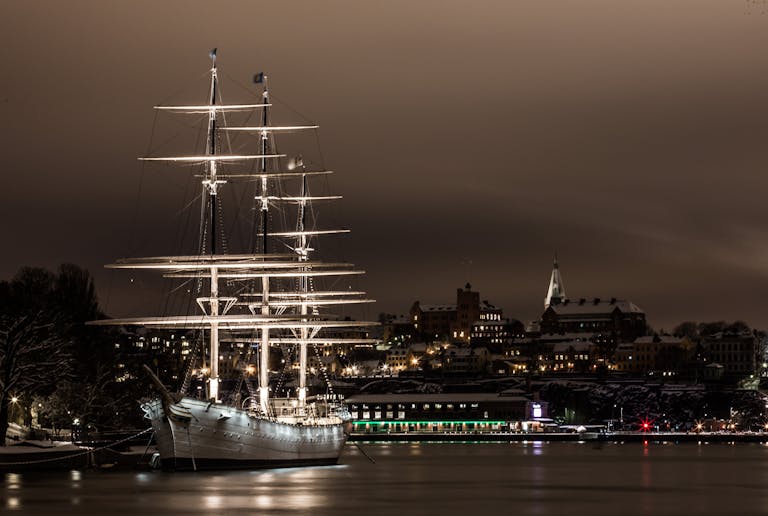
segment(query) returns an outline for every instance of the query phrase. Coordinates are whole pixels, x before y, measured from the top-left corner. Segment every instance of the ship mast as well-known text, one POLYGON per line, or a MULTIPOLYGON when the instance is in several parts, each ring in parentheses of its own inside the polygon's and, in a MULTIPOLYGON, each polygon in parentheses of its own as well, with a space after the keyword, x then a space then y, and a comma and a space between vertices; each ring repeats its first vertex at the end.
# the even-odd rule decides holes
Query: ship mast
MULTIPOLYGON (((304 173, 301 178, 302 182, 301 200, 299 204, 298 230, 299 236, 299 244, 296 250, 298 254, 300 262, 307 262, 309 251, 306 232, 306 214, 308 191, 307 177, 304 173)), ((306 406, 306 394, 307 352, 309 328, 303 326, 300 330, 301 337, 299 345, 300 346, 299 361, 300 366, 298 398, 300 407, 306 406)), ((307 322, 308 307, 307 304, 308 300, 306 294, 302 300, 300 308, 301 312, 301 322, 307 322)), ((308 276, 299 276, 300 292, 304 294, 308 293, 308 276)), ((302 160, 297 164, 302 167, 302 172, 306 171, 302 160)))
MULTIPOLYGON (((208 398, 215 402, 219 402, 219 327, 217 320, 219 313, 218 268, 211 266, 210 271, 210 313, 211 317, 210 334, 210 369, 208 398)), ((208 125, 206 151, 206 155, 213 157, 216 153, 216 110, 217 84, 216 49, 211 52, 212 61, 208 125)), ((210 232, 211 256, 216 255, 216 211, 217 189, 221 182, 217 178, 217 161, 211 159, 208 163, 208 177, 203 183, 208 190, 210 213, 210 232)))
MULTIPOLYGON (((262 160, 260 164, 261 178, 261 200, 262 234, 262 250, 263 254, 268 254, 268 219, 269 201, 267 189, 267 165, 266 160, 262 160)), ((269 125, 268 106, 269 102, 268 77, 261 72, 256 80, 263 82, 262 104, 264 105, 262 115, 262 129, 260 139, 260 153, 266 156, 269 142, 269 125)))
MULTIPOLYGON (((93 325, 137 325, 156 328, 184 328, 210 331, 209 342, 210 368, 207 385, 207 396, 212 402, 220 403, 219 348, 220 331, 251 334, 259 346, 259 403, 262 416, 269 416, 269 343, 299 343, 300 376, 297 395, 299 408, 304 412, 307 402, 307 353, 309 343, 322 331, 372 326, 376 323, 316 317, 318 307, 374 302, 358 291, 314 289, 313 278, 335 278, 364 274, 350 263, 333 263, 309 260, 311 237, 347 233, 348 229, 308 228, 313 222, 308 211, 314 202, 332 201, 341 198, 333 195, 311 196, 309 180, 312 176, 330 174, 329 170, 307 170, 300 158, 296 164, 301 170, 283 170, 278 166, 268 166, 266 160, 287 157, 276 153, 273 133, 315 130, 317 125, 270 126, 269 95, 265 74, 258 74, 256 82, 264 85, 261 103, 223 104, 220 100, 215 48, 211 52, 210 85, 207 103, 199 105, 154 106, 166 112, 208 116, 205 150, 201 155, 151 156, 138 159, 149 162, 199 163, 203 165, 200 246, 195 255, 165 256, 121 259, 106 267, 116 269, 155 270, 172 279, 210 281, 209 291, 196 299, 201 315, 171 315, 91 321, 93 325), (260 204, 261 221, 249 254, 218 254, 217 237, 218 189, 229 178, 257 179, 258 189, 255 200, 260 204), (259 134, 258 153, 232 154, 231 149, 223 152, 219 141, 220 131, 241 131, 259 134), (270 203, 298 204, 298 215, 295 231, 269 228, 270 203), (259 126, 228 127, 217 118, 218 113, 248 111, 263 108, 259 126), (275 194, 270 196, 269 181, 279 181, 283 178, 301 179, 299 195, 285 195, 282 188, 273 188, 275 194), (254 290, 233 296, 220 292, 220 280, 228 284, 255 281, 254 290), (269 253, 269 237, 295 239, 292 253, 269 253), (258 166, 249 172, 220 170, 219 162, 239 163, 260 159, 258 166), (298 280, 294 291, 275 290, 269 282, 298 280)), ((372 344, 376 340, 367 338, 332 337, 323 342, 372 344)))
MULTIPOLYGON (((259 375, 259 390, 260 408, 264 415, 268 415, 269 385, 269 326, 262 326, 261 331, 259 375)), ((261 195, 262 241, 262 251, 265 256, 268 252, 268 218, 269 200, 267 188, 267 164, 265 159, 260 162, 261 180, 261 195)), ((262 103, 264 104, 262 115, 262 125, 264 129, 260 136, 260 151, 263 156, 267 154, 269 139, 268 126, 269 122, 268 111, 269 96, 267 78, 264 74, 260 73, 257 79, 263 81, 262 103)), ((261 314, 268 320, 270 313, 269 299, 270 289, 270 277, 266 274, 262 279, 262 297, 261 314)))

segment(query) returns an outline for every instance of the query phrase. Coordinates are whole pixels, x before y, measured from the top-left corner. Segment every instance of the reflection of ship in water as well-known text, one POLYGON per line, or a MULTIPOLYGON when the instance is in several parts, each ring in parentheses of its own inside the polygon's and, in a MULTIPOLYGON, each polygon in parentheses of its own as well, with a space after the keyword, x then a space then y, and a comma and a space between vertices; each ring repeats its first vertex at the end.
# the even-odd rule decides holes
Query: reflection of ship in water
POLYGON ((157 110, 205 117, 205 152, 198 155, 142 158, 148 161, 163 161, 198 166, 203 186, 197 254, 119 260, 108 267, 120 269, 149 269, 163 272, 163 276, 196 285, 193 303, 199 311, 193 314, 100 321, 94 324, 134 325, 155 328, 198 330, 206 336, 209 358, 204 400, 185 394, 190 384, 188 375, 180 394, 168 392, 153 375, 161 396, 142 405, 154 431, 164 469, 246 468, 336 463, 349 432, 349 418, 344 405, 329 392, 311 395, 307 384, 308 350, 317 351, 317 342, 343 344, 369 342, 359 330, 373 324, 332 315, 327 309, 367 301, 363 292, 337 287, 342 278, 362 274, 350 264, 314 260, 312 245, 319 236, 348 232, 342 229, 317 228, 313 205, 340 197, 311 194, 314 179, 325 179, 330 171, 309 169, 300 159, 288 164, 287 156, 276 151, 275 134, 316 130, 316 125, 276 126, 270 122, 271 101, 265 75, 259 74, 256 82, 262 84, 261 98, 255 103, 221 104, 216 56, 213 52, 207 105, 158 106, 157 110), (228 183, 253 189, 256 204, 251 243, 237 255, 219 247, 224 238, 217 233, 224 228, 219 192, 228 183), (220 342, 246 343, 246 348, 258 352, 258 366, 252 371, 243 370, 235 392, 226 393, 219 372, 220 342), (298 380, 291 397, 277 398, 270 391, 269 364, 271 347, 280 347, 285 356, 297 356, 298 380), (231 134, 254 136, 250 145, 231 149, 231 134), (245 118, 242 125, 226 125, 238 114, 245 118), (249 372, 257 373, 259 385, 251 385, 249 372), (251 394, 241 400, 241 389, 251 394), (247 125, 257 115, 259 123, 247 125))

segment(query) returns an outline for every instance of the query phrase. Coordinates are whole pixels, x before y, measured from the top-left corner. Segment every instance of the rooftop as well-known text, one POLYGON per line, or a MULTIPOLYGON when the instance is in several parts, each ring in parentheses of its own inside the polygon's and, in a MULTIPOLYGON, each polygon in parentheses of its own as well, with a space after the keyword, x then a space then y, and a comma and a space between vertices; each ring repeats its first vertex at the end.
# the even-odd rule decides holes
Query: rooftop
POLYGON ((606 299, 596 298, 590 299, 582 298, 578 300, 573 300, 567 299, 560 303, 550 305, 549 308, 559 315, 578 315, 582 314, 587 315, 605 314, 610 313, 617 309, 623 313, 645 313, 642 309, 630 301, 613 298, 606 299))
POLYGON ((530 401, 525 396, 503 396, 497 393, 444 393, 434 394, 412 393, 399 393, 397 394, 369 394, 371 395, 360 394, 352 396, 346 399, 346 403, 365 403, 369 404, 380 403, 446 403, 489 402, 530 401))
POLYGON ((454 303, 453 305, 447 304, 419 304, 419 308, 420 308, 422 312, 447 312, 456 311, 457 307, 454 303))

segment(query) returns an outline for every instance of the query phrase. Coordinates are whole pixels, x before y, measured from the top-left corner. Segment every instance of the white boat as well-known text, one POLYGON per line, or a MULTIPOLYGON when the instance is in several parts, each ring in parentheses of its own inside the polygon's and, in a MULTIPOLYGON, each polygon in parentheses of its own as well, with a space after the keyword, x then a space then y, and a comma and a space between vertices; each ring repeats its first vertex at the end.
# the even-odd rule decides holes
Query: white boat
POLYGON ((312 205, 340 197, 312 195, 312 180, 327 175, 330 171, 308 169, 299 158, 288 167, 286 156, 276 152, 275 133, 317 130, 317 125, 272 126, 270 96, 265 75, 259 73, 260 101, 251 103, 225 104, 221 103, 215 49, 211 54, 212 62, 207 104, 156 107, 159 111, 207 117, 205 154, 181 156, 151 156, 143 160, 197 164, 202 183, 199 254, 123 259, 106 267, 118 269, 153 269, 179 281, 197 281, 196 313, 98 321, 92 324, 197 330, 207 334, 209 365, 205 370, 205 399, 183 393, 171 393, 153 376, 161 396, 141 406, 153 427, 163 469, 182 470, 253 468, 332 464, 338 461, 350 429, 348 413, 339 398, 321 392, 311 396, 307 385, 308 351, 329 340, 336 344, 374 343, 363 331, 376 323, 349 320, 326 311, 335 306, 373 302, 361 291, 320 286, 324 280, 363 274, 348 263, 330 263, 314 260, 312 243, 322 235, 345 233, 344 229, 313 227, 312 205), (231 185, 226 181, 237 177, 236 183, 254 188, 258 208, 252 249, 233 254, 220 251, 218 191, 231 185), (245 342, 258 353, 258 388, 243 402, 227 403, 219 372, 220 345, 234 341, 245 342), (270 390, 269 355, 273 346, 294 346, 298 356, 298 382, 292 398, 275 398, 270 390), (247 111, 260 117, 258 125, 227 126, 225 114, 247 111), (235 152, 223 146, 231 134, 254 136, 250 149, 235 152), (289 227, 275 227, 274 219, 281 219, 289 227), (270 210, 279 209, 281 217, 270 217, 270 210), (242 165, 256 163, 249 170, 242 165))

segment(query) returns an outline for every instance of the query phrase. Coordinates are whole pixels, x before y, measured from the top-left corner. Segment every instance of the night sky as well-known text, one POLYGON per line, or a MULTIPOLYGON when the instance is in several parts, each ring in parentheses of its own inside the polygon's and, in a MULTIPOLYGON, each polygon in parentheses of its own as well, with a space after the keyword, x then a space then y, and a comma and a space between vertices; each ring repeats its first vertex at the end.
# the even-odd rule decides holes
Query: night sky
MULTIPOLYGON (((102 301, 111 315, 131 313, 140 285, 101 268, 120 256, 168 254, 151 239, 135 237, 174 194, 173 184, 153 189, 148 175, 168 173, 143 170, 136 158, 146 154, 155 117, 151 107, 182 90, 204 98, 209 48, 219 47, 219 66, 232 82, 246 84, 256 71, 269 73, 272 91, 309 119, 319 122, 321 146, 334 191, 345 196, 339 208, 340 222, 354 231, 344 244, 345 257, 369 271, 359 285, 380 301, 370 310, 405 313, 412 302, 454 302, 455 289, 468 281, 507 315, 528 321, 540 315, 555 251, 558 255, 568 296, 629 298, 645 310, 653 327, 669 329, 682 320, 742 319, 760 328, 768 327, 768 38, 768 7, 764 1, 723 0, 401 1, 194 2, 184 1, 4 1, 0 3, 0 107, 2 160, 0 278, 10 278, 22 264, 53 268, 63 261, 80 264, 94 272, 102 301)), ((227 86, 222 95, 231 103, 244 99, 237 86, 227 86)))

